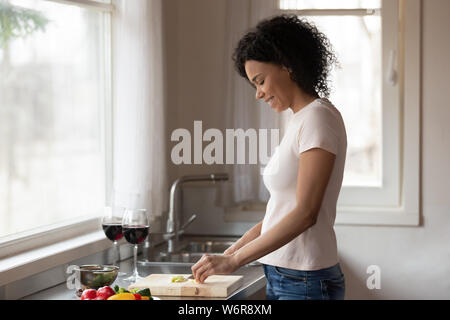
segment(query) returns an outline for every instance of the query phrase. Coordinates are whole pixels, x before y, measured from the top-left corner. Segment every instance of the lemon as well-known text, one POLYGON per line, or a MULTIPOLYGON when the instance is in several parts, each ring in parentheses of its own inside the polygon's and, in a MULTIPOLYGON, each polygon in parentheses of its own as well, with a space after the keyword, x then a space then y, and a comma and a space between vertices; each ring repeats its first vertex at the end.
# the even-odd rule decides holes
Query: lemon
POLYGON ((173 278, 172 276, 171 282, 179 283, 181 282, 185 282, 188 280, 183 276, 174 276, 173 278))
POLYGON ((135 298, 133 294, 129 293, 121 293, 112 296, 107 299, 108 300, 135 300, 135 298))

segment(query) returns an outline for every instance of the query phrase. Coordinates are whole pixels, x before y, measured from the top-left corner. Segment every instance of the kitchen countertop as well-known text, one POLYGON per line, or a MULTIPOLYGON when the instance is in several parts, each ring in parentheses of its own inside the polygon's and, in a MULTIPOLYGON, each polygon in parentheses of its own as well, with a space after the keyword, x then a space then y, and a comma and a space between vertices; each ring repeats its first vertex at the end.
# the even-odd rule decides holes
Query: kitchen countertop
MULTIPOLYGON (((242 267, 235 271, 233 275, 243 275, 243 282, 242 286, 226 298, 194 297, 183 297, 163 296, 157 297, 163 300, 229 300, 260 299, 264 299, 264 289, 266 282, 262 266, 258 264, 254 265, 250 264, 242 267)), ((52 287, 22 298, 24 300, 74 300, 79 299, 75 293, 75 289, 68 289, 67 283, 63 283, 56 286, 52 287)), ((138 264, 138 271, 140 275, 144 277, 154 273, 186 274, 191 272, 190 266, 185 263, 176 264, 176 263, 152 263, 149 265, 138 264)), ((133 257, 120 262, 120 271, 126 273, 125 277, 132 273, 133 265, 133 257)), ((126 288, 129 284, 122 281, 119 277, 111 286, 119 285, 126 288)), ((139 255, 138 260, 142 257, 139 255)))

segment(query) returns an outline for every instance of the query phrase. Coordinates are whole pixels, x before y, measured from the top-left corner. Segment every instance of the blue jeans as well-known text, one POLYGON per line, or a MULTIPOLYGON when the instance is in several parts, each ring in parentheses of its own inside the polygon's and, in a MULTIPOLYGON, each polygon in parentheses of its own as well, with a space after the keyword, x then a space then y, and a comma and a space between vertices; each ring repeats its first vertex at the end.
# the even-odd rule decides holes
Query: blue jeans
POLYGON ((345 280, 339 264, 323 269, 311 271, 304 271, 285 268, 262 264, 267 279, 266 292, 266 298, 269 300, 343 300, 345 293, 345 280))

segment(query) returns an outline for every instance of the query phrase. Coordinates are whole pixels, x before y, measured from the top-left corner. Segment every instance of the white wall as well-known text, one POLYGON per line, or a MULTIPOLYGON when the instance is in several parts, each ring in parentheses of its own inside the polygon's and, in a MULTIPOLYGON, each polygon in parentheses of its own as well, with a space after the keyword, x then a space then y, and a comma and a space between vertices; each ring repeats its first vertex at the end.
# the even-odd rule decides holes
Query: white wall
MULTIPOLYGON (((450 0, 423 0, 422 95, 422 214, 420 227, 340 226, 336 226, 341 263, 346 277, 348 299, 450 299, 450 95, 450 39, 448 35, 450 31, 450 0), (366 286, 366 268, 372 264, 381 268, 381 290, 369 290, 366 286)), ((219 63, 223 57, 222 47, 224 31, 223 1, 193 0, 166 0, 167 49, 172 62, 169 67, 170 117, 168 121, 168 134, 175 128, 191 129, 194 120, 203 120, 206 126, 220 128, 220 119, 214 118, 213 108, 222 107, 223 94, 217 75, 221 71, 219 63)), ((178 175, 214 171, 209 166, 171 166, 171 181, 178 175)), ((168 135, 168 152, 173 145, 168 135)))
MULTIPOLYGON (((176 143, 170 143, 171 132, 178 128, 186 128, 193 134, 193 124, 195 120, 203 120, 203 132, 208 128, 215 128, 222 129, 223 125, 220 118, 214 114, 214 109, 224 107, 224 89, 221 83, 223 68, 225 34, 224 33, 225 19, 224 12, 226 3, 222 0, 163 0, 165 20, 165 28, 166 50, 168 57, 168 83, 167 100, 169 109, 167 123, 168 159, 170 159, 170 150, 176 143)), ((180 165, 176 166, 171 163, 169 169, 169 183, 173 182, 179 175, 208 173, 216 171, 219 166, 180 165)))

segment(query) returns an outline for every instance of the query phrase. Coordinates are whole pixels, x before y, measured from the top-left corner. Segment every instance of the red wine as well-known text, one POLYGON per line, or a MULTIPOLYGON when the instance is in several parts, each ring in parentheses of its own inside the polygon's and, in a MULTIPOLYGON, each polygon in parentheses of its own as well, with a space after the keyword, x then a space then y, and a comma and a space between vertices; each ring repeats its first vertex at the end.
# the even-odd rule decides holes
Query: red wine
POLYGON ((132 244, 139 244, 143 242, 146 238, 148 236, 149 230, 149 226, 137 225, 135 226, 129 226, 123 227, 123 232, 124 236, 127 241, 128 242, 132 244))
POLYGON ((122 226, 123 225, 119 224, 110 223, 112 224, 105 223, 107 224, 102 224, 103 230, 108 239, 109 239, 112 241, 116 241, 120 240, 123 236, 122 230, 122 226))

